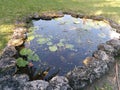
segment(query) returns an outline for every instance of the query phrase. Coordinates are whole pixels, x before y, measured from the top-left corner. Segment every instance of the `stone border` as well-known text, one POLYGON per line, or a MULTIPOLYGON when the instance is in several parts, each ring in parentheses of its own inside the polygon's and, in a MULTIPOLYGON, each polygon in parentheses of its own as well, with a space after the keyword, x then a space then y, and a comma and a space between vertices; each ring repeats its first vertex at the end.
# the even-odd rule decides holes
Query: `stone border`
POLYGON ((77 14, 69 12, 58 12, 56 13, 52 12, 48 12, 46 13, 42 13, 41 15, 37 14, 31 15, 26 18, 26 16, 23 20, 19 21, 16 22, 16 27, 14 30, 14 32, 12 38, 8 43, 7 47, 5 48, 1 57, 0 58, 0 71, 2 72, 0 75, 0 89, 2 90, 6 90, 11 88, 11 90, 17 89, 18 90, 42 90, 69 90, 79 90, 85 87, 89 84, 93 83, 95 80, 99 78, 107 72, 114 64, 115 60, 114 56, 115 56, 120 53, 118 53, 120 49, 120 40, 118 39, 113 39, 105 43, 101 44, 98 46, 98 50, 94 52, 92 57, 88 57, 82 62, 86 65, 85 66, 79 67, 79 66, 74 68, 74 69, 66 74, 66 76, 57 76, 53 78, 48 82, 41 80, 29 81, 29 80, 27 75, 14 75, 13 77, 13 72, 15 72, 15 61, 16 61, 14 57, 18 52, 16 49, 16 47, 20 48, 26 40, 28 29, 27 31, 28 24, 27 27, 22 25, 25 25, 31 21, 33 19, 42 19, 49 20, 56 17, 61 17, 65 14, 69 14, 77 18, 87 18, 97 20, 103 20, 107 22, 114 28, 118 31, 116 32, 120 32, 120 25, 116 23, 109 19, 107 19, 101 16, 89 16, 77 14))

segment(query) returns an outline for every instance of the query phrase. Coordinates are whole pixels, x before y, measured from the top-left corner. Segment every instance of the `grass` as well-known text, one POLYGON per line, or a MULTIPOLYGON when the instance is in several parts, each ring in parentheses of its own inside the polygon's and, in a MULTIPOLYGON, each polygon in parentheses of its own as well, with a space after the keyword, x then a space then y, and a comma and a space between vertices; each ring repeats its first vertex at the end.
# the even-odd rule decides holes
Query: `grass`
MULTIPOLYGON (((73 11, 79 13, 90 15, 101 15, 110 18, 114 20, 118 23, 120 23, 120 0, 0 0, 0 27, 3 26, 10 25, 11 27, 12 23, 14 26, 14 23, 16 20, 21 19, 26 16, 30 14, 36 13, 40 13, 46 11, 73 11)), ((7 42, 9 38, 9 34, 11 35, 8 31, 4 29, 6 31, 2 32, 1 33, 2 28, 0 28, 0 50, 2 49, 7 42)))

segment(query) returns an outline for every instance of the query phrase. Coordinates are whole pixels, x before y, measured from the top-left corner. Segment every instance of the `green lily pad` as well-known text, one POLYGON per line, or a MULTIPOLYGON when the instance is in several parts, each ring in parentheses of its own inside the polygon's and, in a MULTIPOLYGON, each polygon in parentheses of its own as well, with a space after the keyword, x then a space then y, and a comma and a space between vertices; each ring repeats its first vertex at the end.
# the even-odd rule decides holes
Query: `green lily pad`
POLYGON ((52 42, 48 42, 47 45, 50 46, 54 44, 52 42))
POLYGON ((16 64, 20 67, 26 67, 24 66, 28 65, 29 62, 24 60, 23 58, 18 58, 16 62, 16 64))
POLYGON ((48 39, 44 38, 40 38, 37 40, 38 44, 44 44, 48 42, 48 39))
POLYGON ((101 33, 97 35, 100 36, 98 37, 104 38, 107 36, 103 33, 101 33))
POLYGON ((57 49, 58 49, 56 45, 52 45, 54 46, 50 46, 49 49, 52 53, 53 52, 57 51, 57 49))
POLYGON ((31 50, 31 49, 23 48, 20 52, 21 55, 27 55, 35 53, 31 50))
POLYGON ((60 39, 60 42, 65 42, 65 39, 60 39))
POLYGON ((68 49, 73 49, 74 47, 74 45, 70 44, 66 44, 65 48, 66 47, 68 49))
POLYGON ((39 61, 40 60, 38 55, 36 54, 29 54, 28 57, 29 62, 30 60, 35 61, 39 61))
POLYGON ((59 47, 65 46, 64 45, 64 43, 60 42, 56 45, 59 47))
POLYGON ((35 37, 32 35, 28 37, 27 41, 32 41, 35 37))

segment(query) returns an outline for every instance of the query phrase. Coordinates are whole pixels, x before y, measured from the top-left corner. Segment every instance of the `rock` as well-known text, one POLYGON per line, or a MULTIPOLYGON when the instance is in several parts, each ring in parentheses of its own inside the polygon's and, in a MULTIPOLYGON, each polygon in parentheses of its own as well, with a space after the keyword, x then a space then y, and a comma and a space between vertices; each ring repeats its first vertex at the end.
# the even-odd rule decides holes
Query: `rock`
POLYGON ((29 81, 29 79, 28 75, 24 74, 20 75, 21 74, 15 74, 13 77, 14 79, 18 81, 18 82, 22 84, 24 81, 25 83, 29 81))
POLYGON ((114 48, 110 45, 103 43, 98 46, 98 50, 100 50, 104 51, 108 54, 110 55, 114 55, 114 48))
MULTIPOLYGON (((2 76, 4 77, 0 78, 0 90, 23 90, 23 89, 25 82, 24 83, 25 79, 27 81, 28 76, 26 75, 18 75, 18 76, 13 78, 13 77, 9 75, 5 75, 7 76, 2 76), (23 80, 23 81, 22 82, 22 80, 23 80)), ((27 90, 29 90, 28 88, 27 90)), ((34 89, 33 88, 33 90, 34 90, 34 89)))
POLYGON ((2 57, 6 57, 4 58, 8 57, 12 57, 16 55, 17 51, 14 46, 9 46, 11 47, 6 47, 3 51, 2 57))
POLYGON ((106 62, 99 60, 101 61, 96 61, 92 64, 94 68, 92 74, 93 74, 95 78, 99 78, 106 73, 109 69, 109 68, 106 62))
POLYGON ((93 57, 94 57, 99 60, 105 61, 107 64, 115 62, 114 61, 114 60, 113 56, 111 56, 107 55, 105 51, 99 50, 93 53, 93 57))
POLYGON ((91 71, 87 68, 85 67, 76 67, 76 68, 68 73, 66 74, 68 75, 66 75, 69 81, 70 86, 74 89, 72 90, 80 90, 86 86, 87 85, 88 85, 89 80, 91 71))
POLYGON ((69 86, 68 82, 69 83, 68 79, 66 77, 62 76, 55 76, 57 77, 53 77, 50 81, 50 86, 46 89, 49 90, 74 90, 69 86))
POLYGON ((96 59, 93 57, 87 57, 83 60, 83 64, 86 66, 87 66, 94 60, 96 59))
POLYGON ((105 61, 105 60, 109 60, 109 56, 107 55, 105 51, 99 50, 95 52, 94 51, 93 55, 95 58, 105 61))
POLYGON ((27 39, 27 34, 18 33, 14 32, 12 38, 17 39, 25 39, 23 40, 27 39))
POLYGON ((27 29, 23 27, 18 27, 14 29, 14 32, 17 33, 25 34, 27 31, 27 29))
POLYGON ((47 88, 49 85, 49 83, 45 81, 41 80, 34 80, 36 81, 27 82, 25 83, 23 89, 20 90, 47 90, 47 88))
POLYGON ((24 42, 24 40, 22 39, 12 39, 8 42, 8 46, 19 46, 23 44, 24 42))
POLYGON ((4 69, 7 68, 14 66, 15 66, 15 61, 17 61, 13 58, 12 58, 6 57, 8 58, 2 58, 0 61, 0 68, 4 69))
POLYGON ((106 42, 106 44, 111 45, 114 49, 119 50, 120 48, 120 40, 118 39, 113 39, 111 40, 106 42))

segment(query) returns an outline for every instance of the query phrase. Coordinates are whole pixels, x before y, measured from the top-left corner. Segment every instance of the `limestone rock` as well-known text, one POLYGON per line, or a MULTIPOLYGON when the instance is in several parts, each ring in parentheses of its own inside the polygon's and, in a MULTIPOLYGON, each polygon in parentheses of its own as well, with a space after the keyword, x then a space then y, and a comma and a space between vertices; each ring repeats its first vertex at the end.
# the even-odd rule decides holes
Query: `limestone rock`
POLYGON ((53 78, 50 80, 50 86, 46 89, 49 90, 74 90, 69 86, 68 82, 69 83, 68 79, 66 77, 62 76, 57 76, 53 78))
POLYGON ((114 55, 114 48, 110 45, 103 43, 98 46, 98 50, 102 50, 106 52, 107 54, 114 55))
POLYGON ((8 46, 19 46, 23 44, 24 42, 24 40, 22 39, 12 39, 8 42, 8 46))
POLYGON ((9 46, 11 47, 6 47, 3 51, 2 57, 6 57, 4 58, 9 57, 14 57, 12 56, 16 55, 17 51, 14 46, 9 46))
POLYGON ((49 85, 49 83, 45 81, 41 80, 35 80, 37 81, 26 82, 22 90, 47 90, 47 88, 49 85))
POLYGON ((0 68, 4 69, 7 68, 14 66, 15 66, 15 59, 13 58, 6 57, 8 58, 2 58, 0 61, 0 68))

